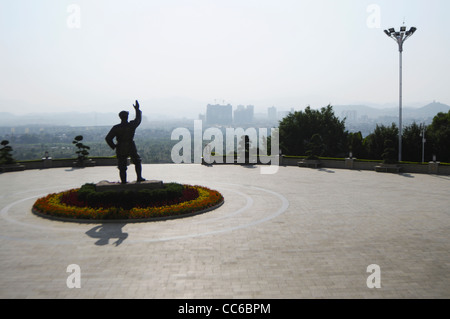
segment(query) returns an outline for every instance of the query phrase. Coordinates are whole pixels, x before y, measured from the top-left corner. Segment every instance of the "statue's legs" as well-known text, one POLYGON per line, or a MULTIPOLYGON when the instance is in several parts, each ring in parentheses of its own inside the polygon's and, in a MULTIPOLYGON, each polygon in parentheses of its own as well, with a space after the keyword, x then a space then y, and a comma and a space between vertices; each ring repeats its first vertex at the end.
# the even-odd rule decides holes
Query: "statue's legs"
POLYGON ((145 181, 145 180, 142 176, 142 169, 141 160, 138 154, 136 153, 137 154, 133 154, 133 155, 131 158, 135 166, 136 176, 137 174, 137 180, 138 182, 145 181))
POLYGON ((141 181, 146 180, 142 178, 142 167, 141 163, 137 163, 136 165, 135 163, 135 169, 137 177, 137 181, 141 181))
POLYGON ((127 175, 126 173, 127 167, 128 156, 130 156, 133 164, 134 164, 138 182, 145 181, 145 180, 142 176, 142 170, 141 159, 137 151, 135 144, 134 143, 129 144, 125 147, 120 147, 120 152, 118 146, 117 150, 118 166, 120 173, 120 178, 122 183, 126 183, 127 175))
POLYGON ((137 182, 145 181, 145 180, 142 176, 142 171, 141 158, 137 152, 137 149, 135 143, 133 142, 130 146, 129 150, 130 154, 129 154, 133 164, 135 165, 135 169, 137 177, 137 182))
POLYGON ((117 156, 118 160, 118 166, 121 183, 124 184, 127 182, 127 172, 126 174, 127 168, 127 160, 128 156, 119 156, 119 155, 117 156))
POLYGON ((126 184, 127 175, 126 173, 126 169, 124 170, 120 170, 120 173, 119 173, 121 181, 122 184, 126 184))

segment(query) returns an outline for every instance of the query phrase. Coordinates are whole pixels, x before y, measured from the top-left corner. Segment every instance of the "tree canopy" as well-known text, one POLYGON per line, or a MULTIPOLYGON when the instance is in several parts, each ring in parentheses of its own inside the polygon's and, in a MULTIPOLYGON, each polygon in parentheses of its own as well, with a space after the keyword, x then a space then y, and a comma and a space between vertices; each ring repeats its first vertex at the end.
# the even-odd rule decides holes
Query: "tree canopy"
POLYGON ((346 154, 347 150, 347 133, 345 130, 345 120, 340 120, 335 116, 331 104, 318 110, 311 109, 309 106, 303 111, 298 111, 291 113, 281 121, 279 126, 280 146, 283 154, 296 155, 305 155, 310 148, 312 137, 317 134, 323 142, 322 149, 323 156, 342 156, 346 154))
MULTIPOLYGON (((361 132, 349 132, 345 130, 345 119, 341 120, 335 116, 331 104, 319 110, 314 110, 308 107, 303 111, 298 111, 291 113, 280 121, 279 127, 280 147, 283 154, 297 156, 317 156, 340 157, 348 156, 350 151, 354 157, 378 160, 392 161, 393 153, 398 154, 398 138, 399 130, 395 122, 389 126, 377 125, 373 132, 363 139, 361 132)), ((445 162, 450 162, 450 111, 446 113, 438 113, 433 119, 432 124, 426 128, 426 142, 424 150, 424 160, 429 162, 435 154, 438 161, 445 162)), ((422 158, 422 127, 416 123, 404 127, 402 134, 402 160, 420 162, 422 158)))
POLYGON ((1 143, 2 147, 0 149, 0 165, 4 165, 13 164, 15 163, 15 161, 12 155, 12 151, 13 151, 12 147, 9 145, 8 146, 9 142, 8 140, 5 140, 1 141, 1 143))
POLYGON ((450 162, 450 111, 447 113, 438 113, 433 119, 432 123, 427 130, 429 138, 428 137, 427 142, 429 139, 431 145, 427 147, 429 149, 431 148, 432 153, 436 156, 438 160, 445 162, 450 162))
POLYGON ((392 142, 392 146, 397 154, 398 152, 398 143, 394 143, 394 141, 398 141, 398 128, 394 122, 391 126, 377 125, 373 133, 369 134, 364 141, 365 152, 364 157, 371 159, 379 160, 383 159, 382 154, 384 154, 386 146, 385 143, 388 139, 392 142))

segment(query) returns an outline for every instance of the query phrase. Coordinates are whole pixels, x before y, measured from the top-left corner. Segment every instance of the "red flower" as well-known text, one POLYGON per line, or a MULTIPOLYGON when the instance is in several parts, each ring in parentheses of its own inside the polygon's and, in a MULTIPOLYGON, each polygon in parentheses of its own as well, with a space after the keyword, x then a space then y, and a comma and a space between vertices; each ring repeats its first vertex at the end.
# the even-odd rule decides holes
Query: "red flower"
POLYGON ((160 217, 172 216, 197 212, 214 206, 219 204, 223 201, 223 197, 219 192, 200 186, 196 186, 184 185, 184 189, 181 197, 169 201, 157 202, 152 202, 148 207, 137 207, 127 210, 123 208, 108 206, 108 203, 102 203, 102 207, 88 207, 85 202, 78 200, 78 188, 55 194, 50 194, 37 200, 33 206, 34 210, 42 214, 60 217, 79 219, 93 219, 97 220, 108 219, 130 219, 160 217))

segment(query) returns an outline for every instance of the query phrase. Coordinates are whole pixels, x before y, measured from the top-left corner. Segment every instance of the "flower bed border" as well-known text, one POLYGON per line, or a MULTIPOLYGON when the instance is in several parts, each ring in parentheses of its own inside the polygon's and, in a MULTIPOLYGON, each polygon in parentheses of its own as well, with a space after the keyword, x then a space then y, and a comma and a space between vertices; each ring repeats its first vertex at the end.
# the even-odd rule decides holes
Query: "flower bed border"
MULTIPOLYGON (((44 200, 52 196, 60 196, 64 193, 72 190, 65 191, 48 195, 39 199, 33 204, 32 213, 40 217, 52 220, 68 222, 83 223, 133 223, 157 221, 161 221, 182 218, 189 217, 205 213, 213 210, 223 205, 224 201, 222 194, 217 191, 201 186, 184 185, 191 187, 196 187, 197 189, 210 192, 209 200, 212 192, 219 195, 220 197, 218 202, 211 206, 211 202, 206 202, 203 207, 197 210, 193 207, 190 212, 183 213, 179 211, 171 212, 164 216, 144 217, 139 217, 123 219, 117 218, 118 219, 110 218, 78 218, 58 216, 52 215, 41 211, 35 207, 36 203, 40 200, 44 200)), ((201 199, 197 198, 196 200, 188 201, 167 207, 176 207, 182 204, 193 204, 201 199)), ((64 206, 71 210, 76 210, 78 207, 61 204, 60 208, 64 206)), ((143 212, 146 208, 138 208, 143 212)), ((81 210, 87 208, 78 208, 81 210)))

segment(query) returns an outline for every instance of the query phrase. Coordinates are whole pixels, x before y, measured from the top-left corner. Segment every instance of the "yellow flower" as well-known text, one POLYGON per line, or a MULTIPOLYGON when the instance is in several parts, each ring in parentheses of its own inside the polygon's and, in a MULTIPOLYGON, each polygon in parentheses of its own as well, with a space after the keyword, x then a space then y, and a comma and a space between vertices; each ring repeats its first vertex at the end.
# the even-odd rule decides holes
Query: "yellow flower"
POLYGON ((200 211, 218 204, 223 201, 223 196, 218 192, 202 186, 197 186, 185 185, 186 188, 192 188, 196 189, 199 196, 195 199, 169 206, 153 207, 149 207, 145 208, 137 207, 127 210, 120 208, 99 208, 71 206, 64 204, 61 200, 63 196, 79 190, 73 189, 59 193, 50 194, 42 198, 37 199, 33 208, 43 214, 51 215, 55 216, 82 219, 98 219, 100 220, 106 218, 133 219, 170 216, 196 212, 200 211))

